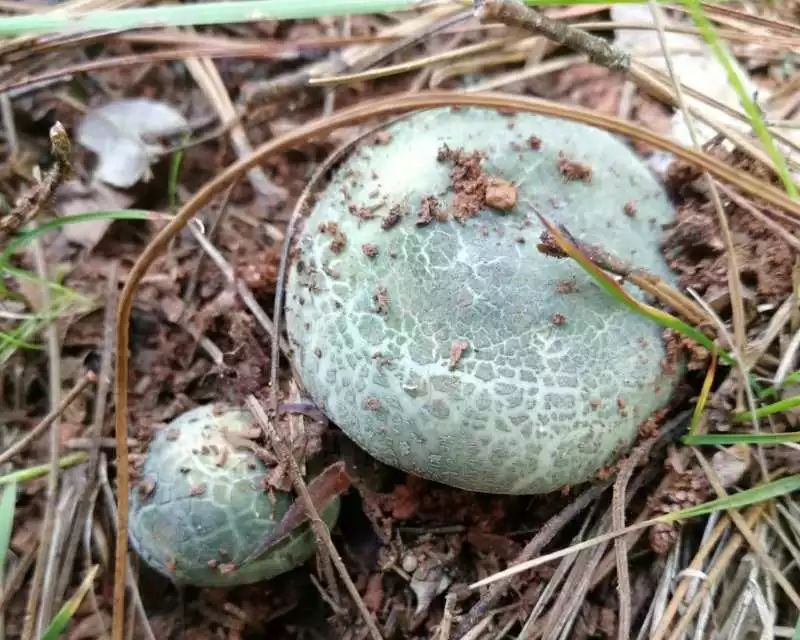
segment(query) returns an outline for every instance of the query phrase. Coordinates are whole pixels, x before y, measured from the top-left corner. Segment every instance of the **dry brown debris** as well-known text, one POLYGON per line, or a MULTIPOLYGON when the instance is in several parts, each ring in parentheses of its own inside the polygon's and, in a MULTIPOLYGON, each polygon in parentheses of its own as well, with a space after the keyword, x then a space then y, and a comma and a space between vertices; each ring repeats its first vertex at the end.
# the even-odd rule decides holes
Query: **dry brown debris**
POLYGON ((442 210, 440 201, 434 196, 427 196, 422 199, 419 213, 415 223, 418 226, 425 226, 434 220, 442 222, 446 221, 448 217, 447 212, 442 210))
POLYGON ((399 223, 403 215, 403 211, 401 205, 396 205, 391 208, 389 212, 383 219, 381 225, 383 230, 388 230, 392 228, 399 223))
POLYGON ((373 258, 377 256, 379 252, 377 245, 370 243, 366 243, 362 245, 362 251, 364 255, 370 258, 373 258))
POLYGON ((559 152, 557 167, 559 171, 567 181, 581 181, 587 183, 591 182, 592 176, 592 169, 591 165, 568 159, 562 152, 559 152))
POLYGON ((510 211, 516 205, 517 199, 517 189, 514 184, 506 180, 492 176, 490 176, 487 182, 485 196, 485 203, 492 208, 503 211, 510 211))
POLYGON ((333 253, 338 254, 342 252, 346 246, 347 240, 346 235, 341 230, 336 222, 330 221, 319 225, 318 230, 322 233, 330 234, 332 238, 329 248, 333 253))
POLYGON ((481 165, 483 157, 479 151, 468 153, 461 149, 452 150, 445 144, 438 152, 436 161, 452 163, 451 186, 455 194, 453 205, 455 218, 462 222, 476 215, 484 205, 486 192, 487 178, 482 169, 481 165))

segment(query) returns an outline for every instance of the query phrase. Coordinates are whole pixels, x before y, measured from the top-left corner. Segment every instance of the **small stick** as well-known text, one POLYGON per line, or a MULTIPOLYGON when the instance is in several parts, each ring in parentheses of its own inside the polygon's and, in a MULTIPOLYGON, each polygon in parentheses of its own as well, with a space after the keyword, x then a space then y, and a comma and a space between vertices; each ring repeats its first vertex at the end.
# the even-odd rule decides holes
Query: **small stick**
POLYGON ((25 554, 15 567, 13 572, 5 582, 3 591, 0 595, 0 611, 4 611, 11 599, 22 585, 25 576, 34 562, 38 546, 38 540, 32 549, 25 554))
POLYGON ((592 62, 616 71, 626 71, 630 68, 631 56, 626 52, 610 44, 606 40, 570 26, 563 22, 549 18, 540 12, 521 3, 505 0, 475 0, 475 15, 481 22, 498 21, 514 26, 541 33, 552 40, 586 54, 592 62))
POLYGON ((269 442, 271 442, 282 464, 288 469, 292 483, 307 511, 308 519, 317 538, 322 544, 336 568, 341 578, 359 610, 373 640, 381 640, 382 636, 375 622, 352 581, 343 562, 336 549, 327 526, 318 514, 303 478, 296 460, 293 455, 289 446, 269 419, 255 396, 249 395, 246 400, 247 405, 260 424, 269 442))
POLYGON ((70 170, 70 151, 71 147, 69 137, 59 121, 50 128, 51 152, 55 158, 55 163, 46 172, 41 183, 32 190, 20 197, 11 212, 6 216, 0 217, 0 244, 4 243, 8 237, 29 222, 33 220, 50 200, 56 189, 69 174, 70 170))
POLYGON ((0 464, 7 462, 22 451, 35 440, 42 435, 55 420, 62 415, 65 410, 80 394, 86 387, 96 381, 96 376, 93 372, 89 371, 79 380, 62 400, 58 406, 44 417, 37 425, 21 438, 0 454, 0 464))
MULTIPOLYGON (((622 529, 625 525, 626 489, 634 470, 647 456, 658 438, 648 438, 636 447, 628 458, 621 463, 617 477, 614 483, 612 502, 612 529, 622 529)), ((627 541, 623 536, 614 540, 619 596, 618 634, 619 640, 625 640, 629 638, 631 622, 631 593, 627 551, 627 541)))
POLYGON ((435 640, 450 640, 454 609, 457 601, 457 593, 450 593, 445 598, 445 605, 442 617, 435 640))

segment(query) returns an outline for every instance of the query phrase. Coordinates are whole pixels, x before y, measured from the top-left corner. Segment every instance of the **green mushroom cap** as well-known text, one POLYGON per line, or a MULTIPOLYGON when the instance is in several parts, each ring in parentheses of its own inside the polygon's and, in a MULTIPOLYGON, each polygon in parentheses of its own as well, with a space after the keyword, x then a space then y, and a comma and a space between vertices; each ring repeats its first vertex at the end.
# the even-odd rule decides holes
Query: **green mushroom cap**
MULTIPOLYGON (((181 415, 156 434, 149 446, 143 468, 141 482, 131 493, 130 516, 130 537, 133 547, 148 564, 177 583, 207 587, 246 584, 268 579, 303 564, 315 551, 314 536, 306 523, 260 557, 243 564, 273 530, 291 505, 291 495, 278 491, 267 492, 263 482, 268 469, 252 451, 241 446, 242 438, 258 426, 248 411, 220 405, 199 406, 181 415)), ((324 510, 323 518, 331 527, 337 518, 339 505, 337 499, 324 510)))
POLYGON ((616 303, 574 262, 545 255, 537 249, 542 228, 535 211, 567 226, 573 235, 670 281, 674 280, 659 251, 660 226, 673 220, 673 209, 658 181, 623 142, 604 131, 576 123, 530 114, 503 114, 490 109, 445 109, 417 113, 389 126, 369 144, 362 145, 338 169, 322 193, 297 240, 287 284, 286 319, 296 368, 310 396, 344 432, 379 460, 419 476, 468 490, 512 494, 542 493, 587 480, 633 442, 641 423, 666 403, 678 377, 674 370, 664 366, 665 351, 659 327, 616 303))

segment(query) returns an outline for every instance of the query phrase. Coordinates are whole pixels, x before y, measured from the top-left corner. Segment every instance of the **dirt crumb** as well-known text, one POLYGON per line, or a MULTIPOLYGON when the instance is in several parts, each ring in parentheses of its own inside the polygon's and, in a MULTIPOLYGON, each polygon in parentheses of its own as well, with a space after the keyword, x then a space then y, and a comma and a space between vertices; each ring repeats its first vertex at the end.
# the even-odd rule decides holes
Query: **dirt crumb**
POLYGON ((447 218, 447 213, 442 211, 440 201, 434 196, 427 196, 422 199, 420 211, 415 223, 418 226, 425 226, 434 220, 441 221, 445 221, 447 218))
POLYGON ((552 315, 551 321, 553 325, 558 326, 562 326, 566 324, 567 320, 563 314, 559 313, 556 313, 552 315))
POLYGON ((469 348, 470 344, 467 340, 456 340, 451 344, 449 354, 450 358, 448 367, 450 371, 455 370, 465 351, 469 348))
POLYGON ((379 252, 377 245, 370 243, 366 243, 362 245, 362 251, 364 255, 370 258, 373 258, 377 256, 379 252))
POLYGON ((372 210, 369 208, 364 206, 360 207, 353 205, 349 205, 348 209, 349 213, 355 216, 361 220, 368 220, 372 219, 376 217, 372 210))
POLYGON ((624 204, 623 210, 625 215, 632 218, 636 216, 637 211, 637 207, 635 201, 629 201, 624 204))
POLYGON ((384 230, 388 230, 392 228, 398 224, 402 217, 403 213, 402 209, 400 205, 396 205, 391 208, 389 212, 383 219, 381 225, 384 230))
POLYGON ((346 236, 335 222, 328 222, 324 223, 321 223, 318 228, 321 233, 332 235, 332 239, 329 248, 333 253, 338 254, 344 250, 347 241, 346 236))
POLYGON ((437 153, 437 160, 441 162, 448 162, 452 164, 450 179, 452 188, 455 194, 453 205, 455 218, 462 222, 476 215, 484 205, 486 196, 487 178, 483 172, 481 164, 483 158, 480 152, 476 151, 469 153, 461 149, 452 150, 445 144, 437 153))
POLYGON ((369 397, 365 403, 365 408, 371 411, 377 411, 381 408, 382 404, 379 398, 375 397, 369 397))
POLYGON ((587 183, 591 182, 592 176, 592 169, 591 165, 568 159, 562 152, 559 152, 559 156, 557 164, 558 170, 567 181, 581 181, 587 183))
POLYGON ((601 399, 597 398, 593 398, 589 400, 590 408, 591 406, 592 410, 596 410, 600 407, 601 403, 601 399))
POLYGON ((540 150, 542 146, 542 139, 534 135, 531 135, 527 140, 529 148, 533 150, 540 150))
POLYGON ((516 205, 517 199, 517 189, 514 184, 506 180, 492 176, 488 176, 485 195, 485 201, 488 206, 503 211, 509 211, 516 205))

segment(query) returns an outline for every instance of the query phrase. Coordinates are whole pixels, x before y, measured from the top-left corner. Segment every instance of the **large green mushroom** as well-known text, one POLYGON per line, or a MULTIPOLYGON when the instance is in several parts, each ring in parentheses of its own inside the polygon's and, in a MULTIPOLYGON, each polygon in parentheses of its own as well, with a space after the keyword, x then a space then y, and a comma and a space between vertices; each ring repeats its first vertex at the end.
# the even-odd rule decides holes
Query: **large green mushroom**
POLYGON ((536 248, 542 229, 536 211, 565 226, 580 240, 600 244, 610 252, 669 281, 673 279, 659 251, 660 226, 673 220, 673 208, 655 177, 625 143, 604 131, 580 124, 531 114, 508 114, 486 109, 443 108, 417 113, 389 126, 345 160, 320 195, 294 247, 287 284, 286 319, 296 370, 315 403, 348 435, 380 461, 426 478, 469 490, 511 494, 542 493, 587 480, 633 443, 640 425, 667 402, 678 375, 667 365, 659 327, 616 303, 573 262, 546 256, 536 248))
MULTIPOLYGON (((130 537, 133 547, 150 566, 178 584, 225 587, 266 580, 302 564, 312 556, 316 548, 313 534, 307 522, 258 557, 251 558, 275 529, 293 502, 290 494, 275 490, 268 491, 265 482, 268 469, 246 444, 257 426, 249 411, 226 405, 204 405, 182 414, 155 435, 148 448, 139 482, 131 494, 130 515, 130 537)), ((339 501, 335 498, 321 514, 331 527, 338 515, 339 501)))

